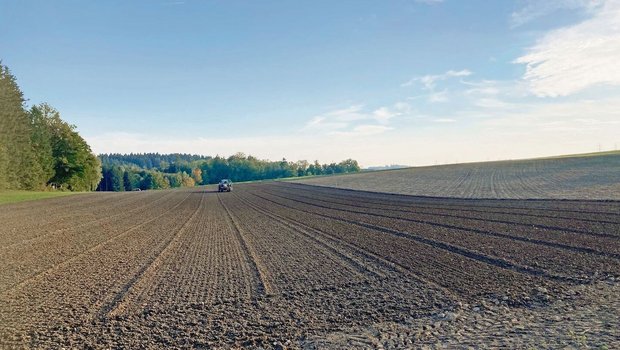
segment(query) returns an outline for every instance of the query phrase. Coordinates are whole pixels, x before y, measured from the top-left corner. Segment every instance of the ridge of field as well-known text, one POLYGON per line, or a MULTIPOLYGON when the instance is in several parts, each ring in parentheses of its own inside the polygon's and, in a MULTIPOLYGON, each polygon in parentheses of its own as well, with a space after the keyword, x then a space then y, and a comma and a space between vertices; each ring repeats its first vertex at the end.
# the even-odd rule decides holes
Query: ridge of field
POLYGON ((94 193, 39 202, 10 204, 2 207, 0 237, 0 348, 241 348, 416 348, 426 345, 472 346, 493 348, 570 347, 615 348, 620 342, 616 331, 620 326, 618 290, 620 286, 620 202, 444 199, 343 190, 284 182, 239 184, 232 193, 218 193, 212 187, 123 193, 94 193))
POLYGON ((389 170, 373 171, 352 174, 318 177, 294 180, 296 182, 313 185, 356 190, 438 197, 517 199, 580 199, 603 200, 620 200, 620 151, 532 159, 454 164, 389 170))

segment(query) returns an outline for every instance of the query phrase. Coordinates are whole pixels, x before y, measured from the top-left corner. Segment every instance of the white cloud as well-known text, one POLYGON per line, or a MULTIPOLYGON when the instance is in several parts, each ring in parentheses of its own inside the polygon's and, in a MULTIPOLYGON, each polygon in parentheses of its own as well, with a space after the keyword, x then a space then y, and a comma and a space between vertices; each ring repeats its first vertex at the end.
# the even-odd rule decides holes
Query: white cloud
POLYGON ((105 153, 145 153, 149 152, 170 153, 189 153, 193 154, 229 156, 237 152, 241 152, 252 155, 260 159, 278 160, 284 158, 291 160, 313 160, 317 159, 321 162, 335 162, 350 158, 358 160, 362 166, 373 164, 379 164, 386 159, 390 162, 394 162, 401 156, 394 154, 385 154, 385 150, 377 146, 379 142, 389 148, 391 144, 382 138, 388 137, 384 133, 392 128, 387 126, 362 124, 349 131, 338 132, 322 135, 311 135, 307 133, 298 133, 286 136, 225 137, 207 138, 189 138, 181 136, 118 132, 109 132, 95 136, 85 135, 85 138, 96 154, 105 153))
POLYGON ((498 81, 490 80, 485 80, 473 82, 471 81, 466 81, 462 80, 461 83, 471 87, 465 90, 464 93, 466 95, 486 95, 484 96, 492 95, 496 95, 500 94, 500 84, 498 81))
POLYGON ((497 109, 495 110, 503 109, 507 109, 516 107, 516 105, 511 103, 506 102, 496 98, 481 98, 476 100, 472 103, 476 106, 479 107, 486 109, 497 109))
POLYGON ((360 120, 368 119, 368 116, 363 111, 363 105, 353 105, 346 108, 334 110, 311 118, 304 126, 305 131, 311 130, 324 133, 334 132, 334 131, 348 128, 352 122, 360 120))
POLYGON ((351 121, 363 119, 367 117, 362 113, 364 106, 362 105, 353 105, 347 108, 340 109, 328 112, 329 113, 324 114, 324 117, 341 121, 351 121))
POLYGON ((542 1, 538 0, 530 0, 526 2, 528 4, 518 11, 513 12, 511 16, 511 21, 512 27, 517 27, 530 22, 536 19, 550 14, 556 11, 566 9, 570 10, 585 9, 588 11, 592 11, 601 5, 605 0, 546 0, 542 1))
MULTIPOLYGON (((239 151, 264 159, 317 160, 324 162, 333 162, 348 158, 356 159, 364 166, 391 163, 422 165, 459 161, 480 161, 597 151, 599 143, 603 150, 613 149, 620 141, 620 120, 617 115, 620 108, 620 99, 609 96, 604 98, 571 101, 557 100, 538 100, 520 104, 518 109, 480 109, 436 115, 423 115, 416 113, 415 118, 399 117, 399 126, 376 124, 372 118, 344 128, 318 133, 302 131, 284 136, 276 136, 197 138, 169 135, 154 135, 123 133, 107 133, 96 136, 84 135, 95 153, 129 152, 192 153, 228 156, 239 151), (462 123, 464 127, 454 128, 462 123)), ((370 115, 376 110, 372 110, 363 113, 370 115)), ((411 108, 403 105, 403 109, 411 108)))
MULTIPOLYGON (((527 104, 520 105, 518 111, 498 112, 497 117, 486 120, 481 124, 495 127, 497 131, 516 130, 520 129, 525 133, 532 133, 540 127, 556 127, 560 126, 569 127, 576 130, 582 130, 586 125, 600 132, 604 131, 605 127, 611 125, 620 125, 618 118, 618 110, 620 110, 620 99, 609 97, 596 100, 585 99, 566 102, 527 104)), ((620 130, 615 130, 616 135, 620 135, 620 130)), ((577 133, 569 138, 579 137, 577 133)), ((595 142, 594 138, 589 142, 595 142)))
POLYGON ((345 136, 349 137, 360 136, 368 136, 380 134, 392 129, 394 128, 383 125, 380 125, 365 124, 356 126, 351 130, 349 131, 337 131, 332 133, 332 135, 339 136, 345 136))
POLYGON ((458 71, 450 70, 442 74, 434 75, 427 75, 413 78, 408 81, 401 84, 402 87, 414 86, 418 82, 422 84, 425 90, 433 90, 435 87, 437 82, 449 79, 449 78, 470 76, 474 73, 466 69, 458 71))
POLYGON ((398 113, 393 111, 386 107, 381 107, 373 112, 373 114, 376 120, 380 123, 387 123, 389 120, 398 115, 398 113))
MULTIPOLYGON (((422 89, 429 93, 420 97, 426 97, 429 103, 448 102, 448 90, 444 89, 441 91, 436 91, 437 83, 446 80, 459 77, 466 77, 472 75, 473 73, 466 69, 464 69, 459 71, 453 70, 446 71, 445 73, 434 75, 428 75, 415 77, 406 82, 402 83, 400 87, 406 87, 413 86, 420 83, 422 89)), ((412 97, 411 100, 418 97, 412 97)))
POLYGON ((542 97, 548 96, 553 97, 571 95, 596 85, 620 85, 620 0, 609 0, 603 5, 596 8, 591 18, 575 25, 551 31, 545 35, 524 55, 515 60, 516 63, 527 64, 524 78, 529 84, 531 92, 537 96, 542 97))
POLYGON ((428 95, 428 101, 431 103, 438 103, 447 102, 448 100, 448 92, 447 90, 443 90, 439 92, 433 92, 428 95))
POLYGON ((441 123, 452 123, 456 122, 456 119, 450 118, 437 118, 432 120, 434 121, 432 122, 441 123))
POLYGON ((403 102, 398 102, 391 106, 385 106, 372 110, 368 110, 362 105, 354 105, 349 107, 328 112, 311 118, 305 125, 303 131, 313 131, 325 134, 356 135, 361 134, 368 134, 372 129, 372 133, 383 132, 391 129, 387 125, 396 117, 411 113, 411 106, 403 102), (377 128, 370 128, 371 125, 377 128))
POLYGON ((304 129, 310 130, 325 131, 331 131, 340 129, 345 128, 349 125, 349 122, 333 120, 329 119, 325 116, 314 116, 311 120, 307 122, 304 129))

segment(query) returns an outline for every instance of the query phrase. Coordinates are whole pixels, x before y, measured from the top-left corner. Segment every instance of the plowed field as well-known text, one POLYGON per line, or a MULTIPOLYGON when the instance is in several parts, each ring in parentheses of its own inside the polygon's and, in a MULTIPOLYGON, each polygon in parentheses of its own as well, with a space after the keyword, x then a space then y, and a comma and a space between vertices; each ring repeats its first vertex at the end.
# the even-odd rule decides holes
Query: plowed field
POLYGON ((529 340, 574 345, 583 340, 578 333, 554 334, 552 329, 588 329, 585 345, 610 346, 618 342, 615 290, 620 273, 620 202, 439 199, 352 191, 287 183, 237 185, 233 193, 220 194, 210 188, 87 195, 0 206, 0 348, 210 348, 214 347, 317 348, 401 348, 437 343, 520 347, 529 340), (578 313, 568 320, 547 314, 565 304, 582 305, 594 314, 578 313), (580 296, 595 294, 578 290, 604 285, 605 306, 587 304, 580 296), (532 312, 549 318, 549 323, 522 325, 532 312))
POLYGON ((581 199, 620 200, 620 152, 616 151, 587 155, 568 156, 556 158, 472 163, 419 167, 382 171, 372 171, 341 176, 326 176, 295 180, 308 184, 358 190, 428 196, 468 198, 539 199, 581 199))

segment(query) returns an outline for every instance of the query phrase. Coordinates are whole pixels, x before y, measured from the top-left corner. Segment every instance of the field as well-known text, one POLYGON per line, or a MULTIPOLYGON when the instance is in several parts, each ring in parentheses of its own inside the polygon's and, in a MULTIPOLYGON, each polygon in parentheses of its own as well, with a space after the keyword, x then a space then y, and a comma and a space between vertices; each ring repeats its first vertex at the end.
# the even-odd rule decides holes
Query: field
POLYGON ((54 198, 69 195, 76 194, 71 192, 56 192, 52 191, 48 192, 40 191, 41 192, 33 191, 0 191, 0 204, 14 203, 26 201, 36 200, 48 198, 54 198))
POLYGON ((620 152, 604 152, 591 154, 540 159, 474 163, 408 168, 404 169, 370 172, 348 175, 319 177, 301 180, 301 182, 316 185, 362 190, 427 196, 473 198, 546 199, 607 199, 620 200, 620 152))
POLYGON ((220 194, 211 188, 123 193, 101 193, 4 205, 0 217, 0 348, 201 348, 254 347, 277 348, 398 348, 436 344, 517 348, 583 346, 615 348, 619 343, 620 202, 441 199, 372 193, 275 182, 237 185, 235 192, 220 194))

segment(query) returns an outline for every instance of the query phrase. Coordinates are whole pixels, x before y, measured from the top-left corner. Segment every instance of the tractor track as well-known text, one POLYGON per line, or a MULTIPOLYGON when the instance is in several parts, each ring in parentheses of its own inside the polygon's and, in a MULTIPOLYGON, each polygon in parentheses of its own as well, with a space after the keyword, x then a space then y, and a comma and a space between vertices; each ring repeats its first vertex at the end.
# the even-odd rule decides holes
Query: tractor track
MULTIPOLYGON (((578 252, 610 257, 616 259, 620 259, 620 254, 602 251, 585 247, 579 247, 556 242, 521 236, 506 234, 482 229, 478 229, 465 226, 460 226, 413 218, 411 217, 402 217, 371 212, 344 208, 335 207, 323 204, 319 204, 298 199, 293 197, 289 197, 270 192, 270 194, 281 198, 296 201, 301 203, 326 209, 364 215, 372 216, 389 219, 405 221, 457 230, 461 230, 484 235, 504 238, 522 242, 542 245, 562 249, 570 250, 578 252)), ((486 222, 499 222, 496 220, 473 219, 473 220, 486 222)), ((337 204, 343 206, 359 208, 358 206, 346 204, 337 204)), ((536 227, 533 225, 522 225, 526 227, 536 227)), ((321 201, 323 203, 328 203, 333 204, 333 202, 321 201)), ((472 220, 468 217, 467 220, 472 220)))
MULTIPOLYGON (((321 198, 322 202, 359 208, 364 210, 379 211, 388 211, 394 213, 401 213, 411 215, 421 214, 431 216, 451 218, 484 222, 488 222, 499 223, 523 227, 574 233, 580 235, 590 235, 596 237, 608 238, 620 240, 620 234, 595 232, 572 228, 568 224, 566 227, 560 226, 555 226, 531 222, 515 221, 489 218, 489 214, 507 214, 506 212, 496 211, 475 210, 470 208, 465 208, 461 207, 458 211, 453 210, 448 213, 441 212, 447 209, 439 207, 432 207, 416 204, 413 208, 407 209, 402 209, 404 205, 397 205, 384 202, 369 202, 361 198, 349 198, 340 196, 326 195, 321 198), (472 212, 476 213, 485 214, 479 217, 453 214, 455 212, 461 213, 465 212, 468 213, 472 212), (365 203, 369 205, 358 204, 361 202, 365 203)), ((598 224, 611 224, 617 226, 609 229, 611 230, 620 230, 620 222, 579 218, 579 222, 592 222, 598 224)), ((574 218, 528 214, 517 214, 522 221, 524 217, 544 218, 557 220, 560 219, 574 220, 574 218)), ((315 199, 315 198, 296 193, 296 197, 315 199)), ((289 191, 282 191, 285 193, 292 193, 289 191)))
POLYGON ((116 295, 112 300, 102 307, 99 313, 99 318, 104 318, 116 315, 123 311, 123 301, 131 291, 138 284, 140 280, 149 276, 153 275, 155 271, 165 259, 169 256, 168 252, 175 247, 179 237, 189 224, 194 220, 202 205, 204 200, 204 195, 202 195, 199 204, 187 221, 184 222, 171 238, 163 243, 161 249, 158 249, 158 253, 151 258, 147 263, 143 265, 131 279, 122 287, 121 292, 116 295))
POLYGON ((1 291, 0 290, 0 295, 11 291, 21 287, 28 283, 33 281, 50 272, 58 269, 104 246, 110 242, 123 236, 137 229, 142 226, 154 221, 165 215, 181 205, 189 196, 186 196, 185 198, 170 209, 156 216, 145 221, 130 227, 120 233, 116 234, 78 254, 64 260, 17 283, 1 291))
MULTIPOLYGON (((535 276, 541 276, 549 279, 567 282, 578 282, 578 280, 568 277, 551 274, 543 270, 538 269, 508 261, 504 259, 487 256, 474 251, 447 243, 431 239, 409 232, 400 231, 377 225, 367 223, 360 221, 356 221, 345 219, 336 216, 325 214, 313 213, 327 219, 339 221, 349 224, 367 228, 396 236, 410 239, 427 245, 436 248, 497 267, 535 276)), ((295 210, 303 211, 297 208, 273 201, 255 193, 254 195, 264 200, 295 210)), ((328 206, 323 208, 331 209, 328 206)))
MULTIPOLYGON (((508 335, 513 312, 543 312, 556 302, 569 304, 581 297, 573 291, 620 280, 620 233, 620 202, 529 200, 494 200, 436 198, 393 195, 278 182, 270 183, 236 184, 234 193, 219 193, 208 188, 179 189, 137 194, 73 196, 33 204, 30 213, 27 204, 5 205, 0 218, 9 218, 10 226, 0 233, 0 322, 0 348, 283 348, 327 348, 338 332, 348 332, 349 347, 416 348, 427 332, 442 332, 448 313, 472 314, 479 323, 465 323, 474 334, 495 332, 501 324, 483 314, 494 304, 495 315, 508 317, 508 335), (413 327, 420 322, 425 328, 410 328, 394 337, 380 338, 386 328, 413 327), (410 339, 413 343, 392 346, 389 339, 410 339), (318 339, 317 347, 306 347, 318 339), (43 217, 54 212, 58 217, 43 217)), ((477 181, 475 171, 457 179, 448 189, 455 193, 467 182, 469 191, 492 193, 497 196, 516 196, 514 189, 501 186, 511 180, 502 171, 489 174, 495 185, 477 181)), ((588 337, 614 340, 607 329, 592 335, 597 315, 580 320, 589 326, 588 337)))
POLYGON ((244 253, 248 257, 255 276, 259 284, 258 295, 268 295, 273 293, 274 289, 268 278, 269 275, 265 267, 261 262, 253 247, 249 245, 238 222, 224 203, 221 198, 220 194, 218 194, 218 200, 226 212, 226 213, 244 253))
POLYGON ((485 215, 494 214, 503 214, 515 216, 522 219, 529 218, 536 218, 556 220, 561 219, 599 224, 603 223, 615 225, 620 225, 620 214, 617 209, 617 203, 611 203, 603 201, 594 202, 596 208, 607 205, 611 208, 607 211, 594 211, 572 210, 569 204, 567 209, 556 208, 552 206, 561 206, 571 202, 584 203, 577 201, 547 200, 483 199, 468 199, 433 197, 409 196, 399 194, 359 191, 340 188, 314 186, 305 184, 291 183, 279 183, 271 188, 274 190, 291 191, 298 194, 302 192, 317 195, 326 200, 332 198, 345 199, 355 202, 371 204, 370 208, 377 209, 384 206, 391 210, 407 210, 401 208, 426 209, 433 211, 444 211, 464 213, 477 213, 485 215), (549 213, 569 214, 573 212, 574 216, 549 215, 549 213), (517 204, 524 202, 532 205, 524 206, 517 204), (618 219, 609 221, 610 217, 618 219), (543 203, 547 205, 534 205, 543 203))
MULTIPOLYGON (((112 219, 125 216, 132 216, 134 214, 152 206, 160 201, 165 199, 172 194, 166 194, 153 201, 147 202, 139 206, 126 211, 122 211, 118 213, 110 215, 107 215, 101 218, 92 220, 87 222, 69 227, 60 228, 55 230, 19 241, 4 246, 0 246, 0 251, 20 245, 28 244, 48 237, 52 235, 79 228, 95 225, 99 223, 113 221, 112 219)), ((115 205, 120 205, 117 202, 115 205)), ((125 203, 120 203, 122 206, 125 203)))

